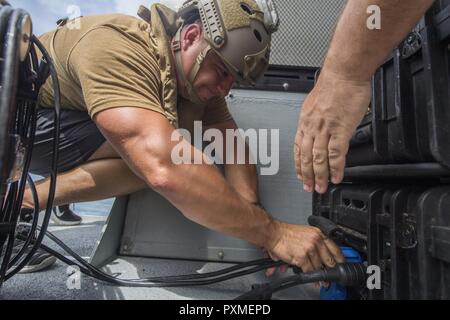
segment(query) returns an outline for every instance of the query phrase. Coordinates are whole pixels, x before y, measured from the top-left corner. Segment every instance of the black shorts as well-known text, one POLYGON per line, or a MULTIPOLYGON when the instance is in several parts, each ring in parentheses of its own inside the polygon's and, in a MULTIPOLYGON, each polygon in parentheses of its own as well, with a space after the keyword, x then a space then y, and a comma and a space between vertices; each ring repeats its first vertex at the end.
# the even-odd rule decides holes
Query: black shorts
MULTIPOLYGON (((90 157, 106 140, 88 114, 85 112, 62 109, 60 119, 60 133, 58 167, 58 172, 62 172, 70 170, 79 166, 87 161, 90 157)), ((30 168, 30 172, 38 175, 47 176, 50 174, 53 154, 53 145, 54 109, 39 108, 38 111, 36 133, 30 168)))

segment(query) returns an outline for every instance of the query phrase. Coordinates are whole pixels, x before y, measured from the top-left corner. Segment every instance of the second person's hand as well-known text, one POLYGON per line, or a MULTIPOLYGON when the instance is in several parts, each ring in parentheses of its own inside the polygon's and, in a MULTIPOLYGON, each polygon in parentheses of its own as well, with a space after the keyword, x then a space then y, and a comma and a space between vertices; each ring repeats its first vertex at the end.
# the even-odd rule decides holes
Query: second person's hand
POLYGON ((329 179, 335 184, 341 183, 344 175, 345 161, 351 137, 367 111, 371 97, 371 81, 354 81, 340 78, 338 74, 323 70, 318 82, 303 104, 299 121, 294 147, 295 167, 299 179, 303 181, 305 191, 310 192, 315 191, 322 194, 326 192, 329 179))

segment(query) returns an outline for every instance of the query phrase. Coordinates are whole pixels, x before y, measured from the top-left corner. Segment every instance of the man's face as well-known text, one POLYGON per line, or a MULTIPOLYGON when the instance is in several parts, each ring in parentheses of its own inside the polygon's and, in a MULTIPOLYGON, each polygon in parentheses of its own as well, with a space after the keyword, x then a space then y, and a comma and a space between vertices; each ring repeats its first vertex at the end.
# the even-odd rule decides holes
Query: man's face
POLYGON ((216 53, 210 50, 198 73, 193 85, 194 89, 201 100, 206 101, 213 99, 213 98, 224 97, 228 94, 235 80, 233 76, 228 71, 226 67, 216 53))
MULTIPOLYGON (((229 72, 219 57, 215 52, 210 51, 206 57, 193 83, 193 87, 199 98, 204 102, 220 97, 225 97, 229 92, 235 80, 233 76, 229 72)), ((205 40, 203 39, 201 27, 197 24, 189 25, 182 35, 183 39, 182 48, 182 57, 183 67, 185 74, 188 74, 194 65, 199 54, 206 48, 207 44, 205 40)))

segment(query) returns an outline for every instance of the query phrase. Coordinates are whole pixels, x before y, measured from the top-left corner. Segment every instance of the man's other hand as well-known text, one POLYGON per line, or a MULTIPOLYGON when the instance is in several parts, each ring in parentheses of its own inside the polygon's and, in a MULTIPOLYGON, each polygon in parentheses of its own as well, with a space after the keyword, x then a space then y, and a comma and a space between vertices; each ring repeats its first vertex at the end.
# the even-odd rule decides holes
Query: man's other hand
MULTIPOLYGON (((278 221, 273 221, 276 225, 274 238, 275 242, 271 244, 271 247, 266 249, 271 258, 276 261, 281 260, 291 265, 301 268, 303 272, 310 272, 319 270, 323 267, 333 267, 338 263, 344 263, 345 259, 342 254, 339 247, 330 239, 325 236, 318 228, 305 225, 298 225, 290 224, 278 221)), ((270 269, 269 274, 273 273, 276 270, 270 269)))

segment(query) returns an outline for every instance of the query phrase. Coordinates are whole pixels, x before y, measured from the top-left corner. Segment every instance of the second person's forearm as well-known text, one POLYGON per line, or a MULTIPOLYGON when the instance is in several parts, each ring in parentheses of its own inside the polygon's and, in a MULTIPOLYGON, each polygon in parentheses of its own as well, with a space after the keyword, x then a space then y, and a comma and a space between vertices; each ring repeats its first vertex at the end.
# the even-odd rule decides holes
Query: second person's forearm
POLYGON ((397 0, 349 0, 339 21, 329 50, 324 65, 324 71, 331 72, 344 80, 368 81, 375 71, 384 60, 387 55, 403 40, 434 0, 401 1, 397 0), (378 6, 380 10, 381 28, 370 30, 367 24, 371 14, 366 11, 372 5, 378 6))

